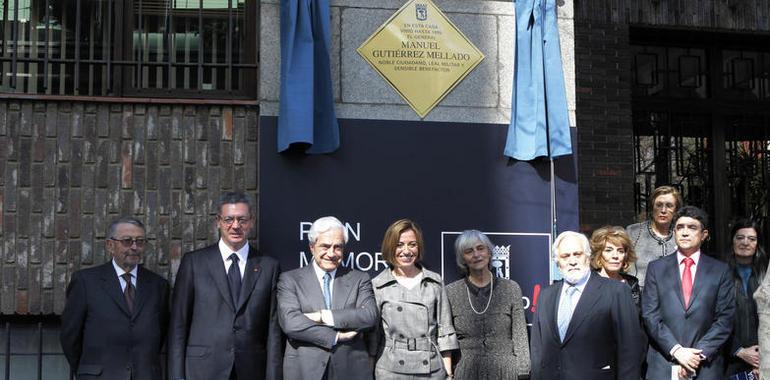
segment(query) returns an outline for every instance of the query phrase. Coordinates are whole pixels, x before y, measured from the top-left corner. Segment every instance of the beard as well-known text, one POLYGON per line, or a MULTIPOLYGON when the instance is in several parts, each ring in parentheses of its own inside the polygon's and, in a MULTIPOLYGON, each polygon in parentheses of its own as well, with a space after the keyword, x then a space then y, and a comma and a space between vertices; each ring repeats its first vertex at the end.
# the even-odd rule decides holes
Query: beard
POLYGON ((575 284, 585 277, 589 270, 588 266, 584 266, 576 271, 562 272, 562 276, 566 282, 571 284, 575 284))

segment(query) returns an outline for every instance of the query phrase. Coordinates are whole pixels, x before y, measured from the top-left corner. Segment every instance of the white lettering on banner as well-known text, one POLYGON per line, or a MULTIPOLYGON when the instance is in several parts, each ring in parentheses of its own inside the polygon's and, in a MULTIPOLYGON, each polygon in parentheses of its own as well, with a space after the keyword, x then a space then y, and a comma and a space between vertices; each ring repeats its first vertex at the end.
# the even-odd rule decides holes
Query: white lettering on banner
POLYGON ((346 221, 345 226, 345 227, 349 234, 349 237, 351 237, 357 241, 360 241, 361 231, 361 226, 359 222, 355 223, 356 226, 355 229, 348 223, 346 221))
MULTIPOLYGON (((347 252, 341 263, 342 267, 366 271, 374 270, 378 272, 387 267, 387 263, 382 259, 382 255, 379 251, 373 254, 369 252, 347 252)), ((310 252, 300 251, 299 258, 299 267, 303 267, 310 264, 313 255, 310 252)))
POLYGON ((522 298, 524 302, 524 309, 528 309, 530 307, 531 303, 530 297, 522 296, 522 298))
POLYGON ((299 234, 299 240, 302 241, 308 240, 308 235, 313 222, 300 222, 299 227, 300 236, 299 234))

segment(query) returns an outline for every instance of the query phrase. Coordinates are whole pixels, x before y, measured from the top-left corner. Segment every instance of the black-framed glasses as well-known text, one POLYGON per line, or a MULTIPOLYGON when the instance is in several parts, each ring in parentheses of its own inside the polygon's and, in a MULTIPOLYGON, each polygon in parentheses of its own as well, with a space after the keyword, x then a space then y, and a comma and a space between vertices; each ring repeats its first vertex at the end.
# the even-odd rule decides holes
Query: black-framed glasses
POLYGON ((137 247, 144 247, 147 241, 143 238, 125 238, 121 239, 113 238, 109 238, 109 240, 115 241, 120 243, 123 247, 128 248, 129 248, 135 244, 136 244, 137 247))
POLYGON ((249 217, 224 217, 218 216, 219 220, 227 226, 231 226, 237 221, 239 225, 244 225, 251 222, 251 218, 249 217))

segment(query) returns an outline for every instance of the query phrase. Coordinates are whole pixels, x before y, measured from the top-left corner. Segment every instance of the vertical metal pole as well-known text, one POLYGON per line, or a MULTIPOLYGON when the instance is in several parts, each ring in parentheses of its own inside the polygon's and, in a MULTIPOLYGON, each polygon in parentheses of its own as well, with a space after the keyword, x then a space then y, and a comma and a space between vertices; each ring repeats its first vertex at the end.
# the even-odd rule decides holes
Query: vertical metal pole
POLYGON ((11 40, 13 41, 14 47, 12 54, 12 61, 11 68, 12 72, 11 79, 11 87, 16 89, 17 77, 17 68, 18 46, 18 38, 19 40, 18 31, 19 24, 18 17, 18 0, 14 0, 14 23, 12 27, 12 33, 11 40))
POLYGON ((48 68, 50 56, 50 52, 51 42, 49 41, 50 25, 50 0, 45 0, 45 36, 43 40, 43 45, 45 49, 43 67, 43 89, 46 90, 48 89, 48 68))
POLYGON ((199 0, 198 21, 198 31, 199 37, 198 56, 198 91, 202 91, 203 75, 203 70, 204 50, 205 52, 204 46, 203 23, 203 0, 199 0))
POLYGON ((2 50, 0 50, 0 55, 5 56, 6 54, 7 42, 5 34, 5 29, 7 25, 8 21, 8 0, 3 0, 3 26, 0 30, 0 41, 2 41, 2 50))
POLYGON ((107 22, 106 33, 107 37, 106 41, 108 42, 106 49, 106 81, 107 85, 106 89, 108 94, 111 92, 112 88, 112 66, 111 62, 112 58, 111 51, 112 53, 112 45, 111 47, 112 39, 112 30, 113 8, 113 0, 107 0, 107 22))
POLYGON ((42 355, 43 347, 43 331, 42 326, 43 326, 42 322, 38 322, 37 326, 38 328, 38 347, 37 354, 38 352, 37 369, 37 379, 42 380, 42 369, 43 353, 42 355))
POLYGON ((75 36, 75 58, 74 77, 73 90, 75 95, 79 95, 80 69, 80 47, 81 25, 81 0, 76 0, 76 17, 75 21, 76 25, 75 36))
MULTIPOLYGON (((143 85, 143 80, 142 76, 143 72, 142 61, 143 61, 144 45, 144 37, 145 39, 143 28, 143 4, 142 0, 139 0, 137 19, 138 21, 137 29, 139 32, 138 46, 139 45, 138 49, 137 68, 138 66, 136 89, 141 89, 143 85)), ((133 38, 132 39, 132 47, 133 45, 133 38)))
POLYGON ((6 322, 5 327, 6 332, 5 339, 6 337, 5 346, 5 379, 10 380, 10 370, 11 362, 10 360, 11 354, 10 350, 11 346, 10 341, 11 343, 11 337, 10 322, 6 322))
POLYGON ((227 0, 228 4, 228 32, 226 36, 226 56, 227 64, 226 75, 225 82, 226 80, 226 85, 225 89, 229 92, 231 91, 232 71, 233 71, 232 52, 233 17, 232 2, 234 0, 227 0))

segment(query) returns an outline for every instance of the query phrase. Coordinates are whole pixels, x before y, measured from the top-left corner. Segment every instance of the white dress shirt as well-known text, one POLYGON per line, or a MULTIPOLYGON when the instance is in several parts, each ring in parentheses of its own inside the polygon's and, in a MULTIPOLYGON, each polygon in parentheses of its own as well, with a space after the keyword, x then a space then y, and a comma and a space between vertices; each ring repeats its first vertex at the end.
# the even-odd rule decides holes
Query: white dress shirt
MULTIPOLYGON (((694 264, 690 268, 691 274, 691 278, 693 282, 693 286, 695 282, 697 268, 701 252, 699 250, 688 257, 693 258, 694 264)), ((677 261, 679 269, 680 279, 681 281, 685 268, 683 261, 686 257, 681 252, 677 250, 677 261)))
POLYGON ((135 266, 131 271, 127 272, 120 267, 113 258, 112 262, 120 283, 122 292, 124 292, 127 285, 125 279, 121 276, 125 273, 131 273, 131 281, 135 290, 136 288, 137 280, 138 266, 135 266))
POLYGON ((249 244, 247 243, 237 251, 234 252, 230 247, 226 245, 222 239, 220 239, 218 245, 219 250, 224 264, 225 272, 226 274, 229 270, 230 266, 232 262, 230 259, 231 253, 236 253, 239 258, 238 265, 241 277, 243 278, 245 271, 246 261, 248 256, 249 248, 249 244))

